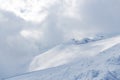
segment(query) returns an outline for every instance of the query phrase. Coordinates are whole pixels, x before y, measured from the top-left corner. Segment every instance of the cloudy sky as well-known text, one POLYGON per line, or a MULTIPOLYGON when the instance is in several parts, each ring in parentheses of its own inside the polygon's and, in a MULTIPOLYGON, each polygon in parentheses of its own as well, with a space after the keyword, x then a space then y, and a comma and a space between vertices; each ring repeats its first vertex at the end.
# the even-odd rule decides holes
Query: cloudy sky
MULTIPOLYGON (((7 76, 14 73, 20 73, 15 71, 20 68, 22 64, 29 63, 29 61, 35 56, 59 44, 72 38, 80 39, 84 37, 93 36, 97 34, 111 35, 115 35, 120 33, 120 1, 118 0, 0 0, 0 56, 2 56, 2 58, 0 58, 0 70, 2 74, 2 76, 7 76)), ((26 67, 24 69, 19 72, 21 72, 25 71, 26 67)))

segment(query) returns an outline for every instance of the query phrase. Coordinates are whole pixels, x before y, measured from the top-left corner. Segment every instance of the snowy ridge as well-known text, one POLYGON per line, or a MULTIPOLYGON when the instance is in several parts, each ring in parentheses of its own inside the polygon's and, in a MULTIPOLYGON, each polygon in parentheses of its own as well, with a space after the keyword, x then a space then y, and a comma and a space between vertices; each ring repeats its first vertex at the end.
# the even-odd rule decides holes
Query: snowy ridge
POLYGON ((77 44, 76 46, 76 40, 74 43, 74 41, 70 43, 66 44, 65 43, 58 46, 46 52, 35 57, 32 62, 30 66, 30 70, 29 71, 41 70, 44 69, 52 67, 54 67, 68 63, 72 61, 74 61, 75 58, 84 57, 94 56, 107 49, 108 49, 113 46, 119 43, 120 39, 119 35, 118 37, 108 39, 97 41, 91 41, 94 40, 95 39, 91 39, 91 40, 86 38, 81 41, 80 40, 80 44, 81 42, 83 43, 79 45, 77 44), (89 41, 86 42, 86 40, 88 40, 91 42, 87 42, 89 41), (85 44, 85 41, 86 43, 89 43, 87 44, 85 44), (44 63, 45 61, 46 63, 46 64, 44 63))
MULTIPOLYGON (((12 77, 14 78, 4 79, 7 80, 43 80, 120 80, 120 44, 120 38, 119 36, 111 38, 107 39, 104 39, 99 41, 93 42, 87 44, 83 44, 78 46, 79 45, 68 45, 63 47, 63 45, 62 44, 63 49, 61 50, 65 51, 66 48, 69 48, 69 51, 70 49, 72 54, 73 52, 75 56, 76 54, 76 57, 70 60, 67 58, 72 58, 67 55, 65 55, 65 58, 69 60, 68 61, 67 63, 62 63, 61 65, 53 66, 54 64, 59 63, 62 59, 63 61, 66 59, 62 58, 59 60, 55 60, 55 57, 53 56, 57 56, 55 54, 60 55, 61 53, 52 53, 53 52, 56 50, 56 52, 58 51, 59 52, 59 49, 60 47, 55 48, 51 51, 49 51, 43 54, 39 55, 39 57, 37 57, 37 60, 41 60, 39 62, 42 60, 41 57, 41 56, 52 55, 52 56, 52 58, 47 57, 48 61, 46 60, 47 61, 43 64, 49 64, 50 59, 52 59, 55 61, 53 65, 52 66, 48 66, 46 67, 50 69, 48 69, 40 70, 43 65, 39 66, 35 69, 37 71, 29 73, 20 76, 12 77), (73 51, 75 50, 79 51, 77 52, 73 51), (82 54, 80 52, 81 50, 82 54), (78 48, 79 47, 81 48, 78 48), (94 48, 91 48, 92 47, 94 48), (87 51, 84 51, 85 50, 87 51)), ((32 61, 36 64, 36 60, 32 61)), ((66 53, 64 52, 64 54, 68 54, 66 53)), ((64 57, 63 54, 62 56, 64 57)), ((73 54, 71 55, 73 56, 73 54)))

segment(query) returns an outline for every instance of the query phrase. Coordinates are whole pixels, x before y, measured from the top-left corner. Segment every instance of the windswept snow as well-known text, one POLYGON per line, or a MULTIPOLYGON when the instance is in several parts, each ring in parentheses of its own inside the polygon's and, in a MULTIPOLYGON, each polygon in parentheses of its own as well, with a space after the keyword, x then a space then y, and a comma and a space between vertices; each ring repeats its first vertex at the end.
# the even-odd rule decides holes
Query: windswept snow
MULTIPOLYGON (((40 59, 41 61, 43 58, 41 60, 41 56, 45 56, 43 57, 47 59, 46 60, 44 63, 45 64, 50 64, 52 59, 56 61, 53 62, 56 64, 60 62, 61 61, 63 62, 64 60, 66 61, 67 59, 67 63, 60 66, 55 67, 51 68, 53 66, 49 66, 49 68, 49 69, 42 70, 29 73, 6 79, 4 80, 120 80, 120 44, 120 36, 117 36, 117 37, 106 39, 105 39, 98 41, 85 44, 75 45, 74 44, 64 45, 64 48, 62 44, 61 46, 63 47, 61 49, 60 46, 59 46, 43 54, 39 55, 36 60, 38 59, 38 64, 40 59), (62 53, 54 53, 54 54, 51 52, 59 52, 60 48, 62 51, 62 52, 67 49, 69 50, 69 52, 63 53, 72 55, 74 59, 70 60, 68 55, 62 55, 62 53), (64 57, 59 59, 61 60, 56 60, 57 54, 63 56, 64 57), (110 43, 108 44, 115 44, 113 45, 108 45, 109 47, 108 46, 105 50, 104 47, 106 44, 110 43), (111 41, 117 41, 116 44, 113 42, 111 41), (47 55, 50 55, 50 57, 47 57, 47 55), (94 55, 91 56, 92 52, 94 55), (103 50, 104 48, 104 52, 103 50), (75 54, 75 58, 74 56, 75 54), (67 58, 64 58, 65 57, 67 58)), ((42 64, 43 65, 39 66, 41 68, 35 68, 38 69, 43 68, 40 66, 45 66, 42 64)))
POLYGON ((80 40, 79 42, 81 42, 82 43, 77 45, 76 43, 78 43, 78 42, 74 43, 70 42, 72 43, 64 43, 46 52, 35 57, 30 65, 30 67, 29 71, 33 71, 40 70, 44 69, 58 66, 68 63, 72 62, 73 60, 80 57, 80 58, 83 57, 89 57, 98 55, 99 53, 104 51, 119 43, 120 43, 120 36, 118 36, 113 38, 107 39, 102 40, 94 41, 94 38, 93 41, 91 40, 92 41, 87 43, 83 42, 83 40, 87 41, 85 40, 87 39, 83 39, 82 42, 80 40))

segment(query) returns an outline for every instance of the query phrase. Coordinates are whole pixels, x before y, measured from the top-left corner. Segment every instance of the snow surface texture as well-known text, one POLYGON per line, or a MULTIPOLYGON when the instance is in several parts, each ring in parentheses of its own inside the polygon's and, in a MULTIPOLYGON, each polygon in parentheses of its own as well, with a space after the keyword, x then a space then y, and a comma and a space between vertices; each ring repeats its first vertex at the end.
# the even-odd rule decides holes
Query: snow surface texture
POLYGON ((33 61, 31 70, 34 72, 32 72, 21 75, 6 79, 4 80, 120 80, 120 36, 119 36, 111 38, 105 39, 104 39, 93 42, 77 44, 69 43, 58 46, 47 52, 36 57, 33 61), (38 70, 41 69, 43 68, 50 68, 48 69, 42 70, 38 70), (35 71, 33 70, 37 70, 38 71, 35 71), (41 57, 45 56, 44 57, 44 58, 41 57), (44 62, 44 63, 41 62, 45 61, 44 62), (58 67, 53 67, 56 66, 58 67), (51 64, 53 65, 50 65, 51 64), (54 68, 51 68, 52 67, 54 68))

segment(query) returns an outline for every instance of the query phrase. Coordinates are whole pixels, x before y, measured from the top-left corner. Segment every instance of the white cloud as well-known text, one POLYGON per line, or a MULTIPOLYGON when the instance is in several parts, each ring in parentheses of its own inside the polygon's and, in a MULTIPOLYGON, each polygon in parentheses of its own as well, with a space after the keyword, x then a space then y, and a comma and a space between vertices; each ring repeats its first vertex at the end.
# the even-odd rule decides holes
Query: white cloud
POLYGON ((45 18, 47 15, 47 10, 49 7, 49 6, 53 5, 54 2, 56 2, 56 0, 51 0, 53 1, 48 0, 44 1, 45 0, 38 0, 40 1, 36 0, 9 0, 3 1, 5 0, 0 0, 0 9, 1 9, 15 13, 16 15, 28 21, 38 22, 42 22, 45 18))
POLYGON ((35 40, 33 39, 38 40, 43 37, 43 32, 39 30, 40 31, 34 30, 22 30, 20 33, 20 35, 24 37, 25 38, 32 39, 35 40))

